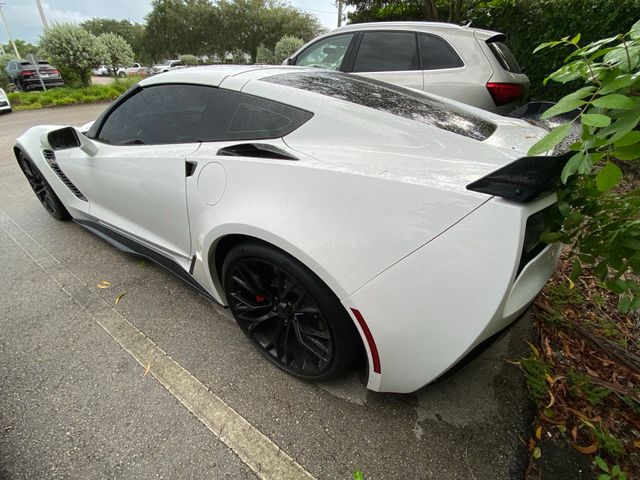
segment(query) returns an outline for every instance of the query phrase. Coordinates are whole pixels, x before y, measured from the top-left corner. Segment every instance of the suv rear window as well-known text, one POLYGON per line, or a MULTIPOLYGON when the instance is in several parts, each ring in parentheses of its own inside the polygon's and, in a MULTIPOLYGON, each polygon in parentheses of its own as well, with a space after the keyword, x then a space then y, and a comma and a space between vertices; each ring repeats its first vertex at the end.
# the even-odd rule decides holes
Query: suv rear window
POLYGON ((522 72, 521 68, 515 57, 505 43, 501 41, 493 41, 487 44, 500 64, 504 69, 510 72, 518 74, 522 72))
POLYGON ((477 140, 482 141, 492 135, 496 129, 496 125, 462 109, 429 97, 413 90, 368 78, 346 74, 330 72, 302 72, 281 74, 266 77, 260 80, 312 92, 393 114, 477 140))

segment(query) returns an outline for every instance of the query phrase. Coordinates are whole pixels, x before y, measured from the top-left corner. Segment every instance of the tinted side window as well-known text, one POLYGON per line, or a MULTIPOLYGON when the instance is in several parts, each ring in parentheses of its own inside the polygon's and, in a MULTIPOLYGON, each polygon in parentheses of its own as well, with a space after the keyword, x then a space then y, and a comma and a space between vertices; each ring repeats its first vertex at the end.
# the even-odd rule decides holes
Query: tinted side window
POLYGON ((299 54, 296 59, 295 64, 299 66, 311 66, 323 68, 331 70, 336 70, 340 68, 350 43, 354 35, 353 34, 335 35, 322 40, 310 46, 299 54))
POLYGON ((430 35, 419 35, 422 64, 423 70, 454 68, 462 67, 464 64, 452 47, 442 39, 438 37, 430 35))
POLYGON ((237 92, 199 85, 172 84, 147 87, 136 92, 108 114, 97 135, 97 140, 113 145, 160 144, 188 143, 214 141, 276 138, 288 134, 311 118, 311 113, 272 101, 237 92))
POLYGON ((415 34, 407 32, 364 32, 353 69, 354 72, 400 71, 413 70, 419 70, 419 64, 415 34))

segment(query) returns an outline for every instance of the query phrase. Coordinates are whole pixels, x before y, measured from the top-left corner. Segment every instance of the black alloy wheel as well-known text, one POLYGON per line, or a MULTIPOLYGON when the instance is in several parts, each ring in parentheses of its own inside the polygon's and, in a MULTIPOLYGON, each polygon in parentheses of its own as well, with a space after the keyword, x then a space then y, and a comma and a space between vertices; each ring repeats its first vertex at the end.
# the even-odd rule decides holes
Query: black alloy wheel
POLYGON ((69 213, 59 199, 51 187, 31 160, 21 152, 18 157, 18 163, 28 181, 36 196, 47 212, 52 216, 58 220, 67 220, 71 218, 69 213))
POLYGON ((262 354, 279 368, 295 376, 306 380, 319 381, 334 378, 344 372, 351 364, 356 350, 356 332, 352 322, 336 297, 321 280, 299 262, 285 253, 266 245, 249 243, 234 247, 226 257, 223 268, 224 287, 230 308, 240 328, 262 354))

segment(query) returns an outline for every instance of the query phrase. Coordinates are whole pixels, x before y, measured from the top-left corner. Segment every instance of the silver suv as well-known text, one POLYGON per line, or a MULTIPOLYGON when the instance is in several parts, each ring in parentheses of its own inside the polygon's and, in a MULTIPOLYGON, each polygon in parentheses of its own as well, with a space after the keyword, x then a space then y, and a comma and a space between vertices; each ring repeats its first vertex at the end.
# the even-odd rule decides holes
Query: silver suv
POLYGON ((284 63, 293 65, 313 66, 356 74, 436 94, 474 106, 502 114, 507 114, 521 104, 529 89, 529 79, 522 71, 517 61, 504 42, 505 36, 499 33, 444 23, 422 22, 374 22, 348 25, 318 37, 306 44, 284 63))

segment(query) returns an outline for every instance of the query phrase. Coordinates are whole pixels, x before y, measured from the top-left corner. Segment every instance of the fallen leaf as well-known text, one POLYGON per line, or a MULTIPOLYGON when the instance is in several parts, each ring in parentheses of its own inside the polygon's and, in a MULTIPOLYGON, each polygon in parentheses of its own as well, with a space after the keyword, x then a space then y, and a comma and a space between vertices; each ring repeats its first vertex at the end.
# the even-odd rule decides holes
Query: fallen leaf
POLYGON ((539 459, 541 456, 541 451, 540 447, 535 447, 534 451, 533 452, 533 458, 535 459, 539 459))
POLYGON ((102 281, 96 285, 98 288, 102 289, 106 289, 110 287, 111 285, 111 283, 107 281, 102 281))
POLYGON ((569 283, 569 288, 570 290, 574 288, 575 286, 575 285, 571 278, 567 277, 566 277, 569 283))
POLYGON ((638 440, 634 440, 633 445, 634 443, 634 447, 639 448, 640 448, 640 439, 636 439, 638 440))
POLYGON ((119 304, 120 300, 126 295, 126 292, 125 292, 118 295, 115 300, 115 305, 119 304))
POLYGON ((577 443, 572 443, 573 447, 578 451, 581 453, 586 454, 591 454, 595 453, 598 449, 598 445, 596 441, 590 445, 585 447, 585 446, 578 445, 577 443))
POLYGON ((538 440, 542 439, 541 438, 542 432, 542 426, 538 426, 535 432, 535 435, 538 440))
POLYGON ((147 362, 143 376, 146 376, 149 372, 151 368, 151 363, 149 362, 147 362))
POLYGON ((137 265, 139 268, 143 268, 147 265, 146 264, 145 260, 140 260, 137 265))
POLYGON ((550 400, 548 404, 548 405, 544 408, 549 409, 553 406, 555 402, 555 398, 552 392, 550 391, 548 391, 549 397, 550 395, 550 400))

